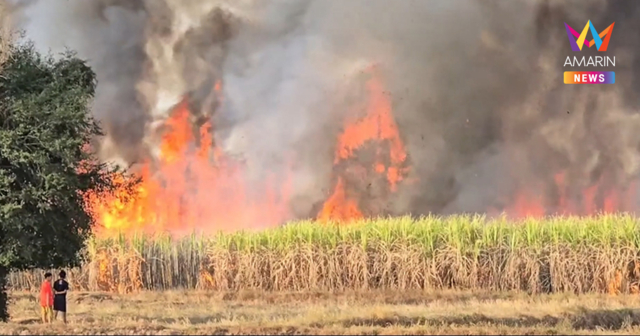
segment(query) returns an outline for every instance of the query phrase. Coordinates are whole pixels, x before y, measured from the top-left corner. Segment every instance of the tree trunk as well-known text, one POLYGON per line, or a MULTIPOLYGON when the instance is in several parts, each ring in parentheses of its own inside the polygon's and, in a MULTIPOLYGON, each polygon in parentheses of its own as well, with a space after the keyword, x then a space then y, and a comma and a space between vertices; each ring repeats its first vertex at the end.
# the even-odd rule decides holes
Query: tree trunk
POLYGON ((8 276, 8 270, 6 267, 0 266, 0 321, 7 322, 9 318, 8 309, 8 296, 7 292, 6 287, 8 276))

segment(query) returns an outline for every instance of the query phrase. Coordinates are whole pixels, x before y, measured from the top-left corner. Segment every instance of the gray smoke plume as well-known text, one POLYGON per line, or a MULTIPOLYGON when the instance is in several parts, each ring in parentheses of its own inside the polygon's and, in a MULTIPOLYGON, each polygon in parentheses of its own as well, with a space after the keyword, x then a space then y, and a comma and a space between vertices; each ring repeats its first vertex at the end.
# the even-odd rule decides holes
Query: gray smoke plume
MULTIPOLYGON (((358 85, 358 77, 370 64, 379 64, 393 104, 393 110, 410 157, 413 183, 405 183, 385 209, 391 214, 484 212, 493 207, 501 210, 521 190, 541 194, 548 212, 558 211, 560 195, 553 178, 564 171, 569 198, 579 200, 584 189, 598 182, 605 187, 598 197, 610 189, 621 192, 637 177, 640 164, 640 120, 637 112, 638 72, 640 61, 632 43, 637 29, 640 4, 635 0, 601 1, 534 1, 408 0, 395 2, 379 0, 207 0, 94 0, 32 0, 12 15, 37 46, 57 52, 66 46, 77 51, 95 69, 100 83, 93 111, 110 135, 103 141, 103 158, 130 163, 145 155, 143 147, 154 140, 151 129, 186 95, 194 113, 214 119, 217 140, 227 152, 243 156, 257 177, 270 170, 280 171, 291 154, 295 157, 293 213, 299 216, 311 216, 330 191, 335 141, 349 107, 345 94, 358 85), (563 85, 564 60, 571 52, 563 22, 579 28, 589 19, 601 30, 616 21, 607 55, 616 55, 616 85, 563 85), (217 81, 223 82, 222 101, 213 91, 217 81)), ((580 55, 597 55, 592 47, 580 55)))

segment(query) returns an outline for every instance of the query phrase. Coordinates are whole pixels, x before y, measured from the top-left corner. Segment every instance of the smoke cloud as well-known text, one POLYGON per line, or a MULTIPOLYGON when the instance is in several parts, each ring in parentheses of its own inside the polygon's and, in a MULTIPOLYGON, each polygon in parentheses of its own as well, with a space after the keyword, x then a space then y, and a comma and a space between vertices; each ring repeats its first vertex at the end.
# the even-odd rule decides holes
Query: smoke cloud
MULTIPOLYGON (((329 193, 335 141, 348 107, 349 94, 358 85, 360 72, 375 62, 382 70, 385 86, 393 100, 393 110, 411 162, 411 183, 405 183, 386 209, 391 214, 482 212, 507 205, 521 189, 543 193, 548 211, 554 211, 560 197, 553 188, 555 175, 564 171, 570 198, 581 198, 581 191, 599 181, 610 189, 622 191, 637 178, 640 165, 640 117, 637 112, 638 72, 640 62, 633 37, 640 23, 640 3, 633 0, 603 1, 489 1, 409 0, 394 2, 379 0, 227 0, 94 0, 33 0, 15 9, 12 18, 41 49, 57 52, 69 47, 87 59, 98 75, 99 84, 93 112, 109 132, 100 149, 104 159, 130 164, 147 155, 156 140, 153 129, 186 94, 197 121, 213 118, 217 141, 227 152, 244 157, 256 179, 269 171, 283 169, 290 156, 295 156, 293 213, 299 217, 310 216, 329 193), (589 19, 600 30, 616 22, 607 54, 616 56, 616 85, 563 85, 564 58, 572 55, 563 23, 580 28, 589 19), (217 81, 223 82, 222 101, 213 93, 217 81)), ((580 55, 597 55, 591 48, 580 55)))

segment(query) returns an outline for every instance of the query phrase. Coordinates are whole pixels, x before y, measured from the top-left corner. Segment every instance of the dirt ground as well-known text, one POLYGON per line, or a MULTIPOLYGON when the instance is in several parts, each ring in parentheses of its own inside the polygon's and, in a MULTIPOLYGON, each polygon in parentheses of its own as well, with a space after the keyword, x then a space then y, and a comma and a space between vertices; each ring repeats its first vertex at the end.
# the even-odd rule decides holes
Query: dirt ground
POLYGON ((133 334, 137 335, 200 334, 640 334, 640 296, 578 295, 563 294, 528 296, 524 294, 477 292, 366 292, 331 294, 327 293, 276 293, 254 292, 230 293, 183 291, 165 292, 147 292, 126 295, 81 292, 69 294, 69 325, 64 325, 60 320, 49 325, 40 324, 37 294, 11 292, 11 322, 0 326, 0 334, 28 335, 33 334, 133 334))

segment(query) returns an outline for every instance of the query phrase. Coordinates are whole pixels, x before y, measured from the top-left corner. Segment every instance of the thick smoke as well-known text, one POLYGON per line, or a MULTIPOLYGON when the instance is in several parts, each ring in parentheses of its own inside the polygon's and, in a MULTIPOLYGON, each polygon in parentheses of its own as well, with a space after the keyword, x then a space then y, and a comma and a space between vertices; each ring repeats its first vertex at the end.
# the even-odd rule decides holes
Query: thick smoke
MULTIPOLYGON (((79 52, 97 72, 99 85, 93 113, 103 122, 109 134, 102 147, 103 158, 131 163, 144 156, 147 144, 154 143, 153 126, 186 94, 194 112, 214 119, 217 140, 228 152, 243 156, 257 177, 269 170, 279 170, 291 155, 295 156, 295 198, 292 205, 297 216, 306 216, 328 195, 335 139, 347 110, 346 93, 358 84, 358 74, 374 62, 383 70, 386 85, 393 100, 394 112, 411 159, 413 183, 404 185, 388 209, 390 213, 429 213, 482 212, 510 201, 516 190, 536 188, 553 199, 553 176, 560 171, 567 171, 567 183, 577 192, 599 181, 621 190, 638 175, 640 136, 636 94, 640 85, 635 75, 640 61, 633 47, 640 5, 635 0, 604 1, 489 1, 409 0, 394 2, 379 0, 227 0, 150 0, 146 1, 110 0, 40 0, 27 3, 13 15, 39 47, 57 52, 66 46, 79 52), (615 20, 616 24, 608 53, 616 56, 616 85, 563 85, 564 59, 571 54, 563 23, 580 27, 589 19, 601 30, 615 20), (223 105, 213 93, 217 81, 223 81, 223 105)), ((582 54, 596 55, 592 49, 582 54)))

